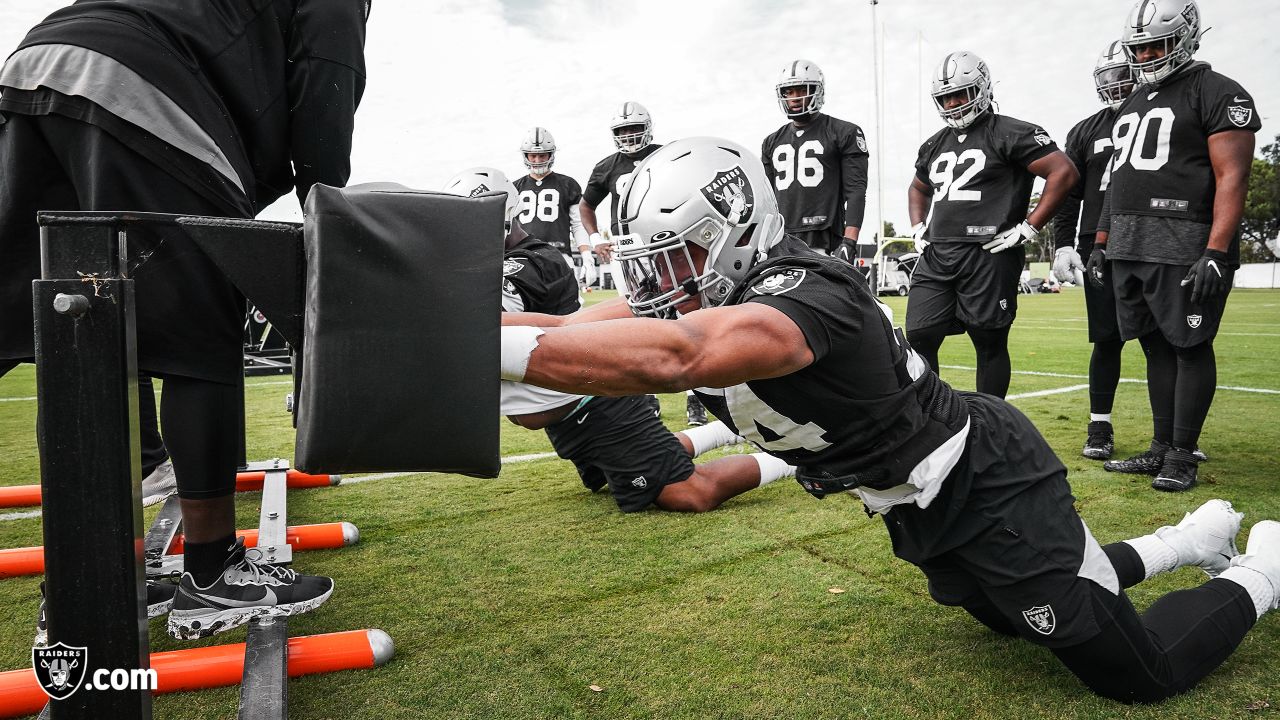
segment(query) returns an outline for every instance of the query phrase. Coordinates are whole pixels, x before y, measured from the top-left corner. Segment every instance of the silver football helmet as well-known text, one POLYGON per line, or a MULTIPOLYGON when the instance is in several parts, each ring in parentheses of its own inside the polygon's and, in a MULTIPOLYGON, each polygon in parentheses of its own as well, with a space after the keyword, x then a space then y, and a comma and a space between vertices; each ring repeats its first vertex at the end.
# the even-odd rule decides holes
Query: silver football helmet
POLYGON ((990 73, 987 65, 977 54, 967 51, 959 51, 948 54, 935 71, 932 78, 931 94, 940 116, 947 125, 956 129, 963 129, 968 127, 990 108, 993 96, 990 73), (962 91, 966 93, 966 101, 958 107, 947 109, 943 102, 943 97, 962 91))
POLYGON ((472 197, 491 192, 506 192, 506 197, 504 221, 506 230, 510 232, 513 219, 517 213, 519 205, 519 193, 513 184, 502 171, 488 167, 473 167, 456 174, 443 185, 442 192, 468 197, 472 197))
POLYGON ((1136 79, 1120 41, 1116 40, 1109 44, 1097 61, 1093 75, 1099 99, 1110 108, 1115 109, 1131 94, 1136 84, 1136 79))
POLYGON ((619 201, 620 234, 613 237, 614 254, 632 292, 627 301, 635 315, 673 317, 676 307, 691 297, 699 295, 702 308, 722 305, 732 288, 783 236, 785 224, 770 182, 757 155, 732 141, 711 137, 693 137, 669 143, 644 160, 633 173, 632 180, 619 201), (696 246, 705 252, 705 261, 699 262, 689 247, 696 246))
POLYGON ((818 113, 823 106, 825 89, 823 73, 816 64, 804 59, 797 59, 784 66, 775 87, 778 102, 781 109, 787 118, 796 118, 818 113), (804 100, 800 110, 794 112, 783 92, 788 88, 802 85, 806 90, 805 94, 792 99, 804 100))
POLYGON ((548 130, 542 127, 534 127, 525 137, 521 145, 522 160, 531 173, 542 175, 549 173, 554 162, 556 147, 554 138, 548 130), (530 153, 548 153, 549 157, 545 162, 539 163, 531 162, 529 158, 530 153))
POLYGON ((653 125, 652 119, 646 108, 638 102, 627 101, 623 103, 620 110, 612 119, 610 126, 614 141, 619 151, 628 154, 633 154, 639 152, 652 143, 653 139, 652 129, 653 125), (635 131, 636 126, 641 129, 635 131))
POLYGON ((1128 61, 1141 82, 1150 84, 1159 82, 1190 62, 1199 45, 1202 33, 1200 12, 1196 0, 1139 0, 1128 15, 1121 40, 1128 61), (1137 48, 1153 43, 1161 43, 1164 50, 1162 57, 1144 62, 1138 61, 1137 48))

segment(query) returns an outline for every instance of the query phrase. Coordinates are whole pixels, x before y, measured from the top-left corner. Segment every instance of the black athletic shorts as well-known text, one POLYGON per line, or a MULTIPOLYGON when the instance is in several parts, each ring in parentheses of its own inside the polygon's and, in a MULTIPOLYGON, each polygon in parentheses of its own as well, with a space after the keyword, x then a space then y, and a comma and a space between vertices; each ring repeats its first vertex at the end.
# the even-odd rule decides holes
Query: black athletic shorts
POLYGON ((982 329, 997 329, 1009 326, 1016 316, 1018 285, 1026 253, 1021 246, 995 254, 982 249, 981 243, 939 242, 928 246, 922 254, 912 276, 907 308, 906 329, 910 331, 945 326, 954 334, 969 328, 982 329))
POLYGON ((894 507, 885 517, 898 555, 916 564, 928 578, 930 594, 938 603, 949 606, 982 605, 995 606, 1027 640, 1051 647, 1074 645, 1100 632, 1092 601, 1095 583, 1118 595, 1120 588, 1114 569, 1075 511, 1065 468, 1024 414, 998 398, 974 394, 963 395, 970 408, 971 426, 964 457, 946 481, 964 492, 942 492, 926 510, 910 505, 894 507), (942 532, 934 530, 935 518, 958 503, 963 504, 954 521, 942 532), (928 545, 938 551, 930 555, 916 539, 938 534, 928 545))
POLYGON ((646 509, 654 501, 665 486, 686 480, 694 473, 694 463, 675 435, 667 429, 655 412, 648 395, 622 397, 596 397, 565 419, 546 428, 546 433, 558 455, 573 462, 585 486, 593 490, 607 485, 622 512, 634 512, 646 509))
POLYGON ((1190 299, 1192 287, 1180 285, 1192 266, 1120 260, 1110 262, 1120 334, 1123 340, 1136 339, 1157 330, 1175 347, 1192 347, 1214 339, 1219 327, 1233 280, 1234 270, 1227 269, 1224 277, 1228 290, 1222 297, 1212 301, 1193 304, 1190 299))
MULTIPOLYGON (((1092 343, 1122 341, 1117 320, 1114 289, 1110 275, 1105 278, 1102 288, 1095 287, 1092 283, 1087 281, 1083 284, 1088 323, 1088 340, 1092 343)), ((1077 251, 1081 258, 1087 259, 1091 253, 1095 242, 1095 234, 1089 234, 1079 237, 1077 251)))

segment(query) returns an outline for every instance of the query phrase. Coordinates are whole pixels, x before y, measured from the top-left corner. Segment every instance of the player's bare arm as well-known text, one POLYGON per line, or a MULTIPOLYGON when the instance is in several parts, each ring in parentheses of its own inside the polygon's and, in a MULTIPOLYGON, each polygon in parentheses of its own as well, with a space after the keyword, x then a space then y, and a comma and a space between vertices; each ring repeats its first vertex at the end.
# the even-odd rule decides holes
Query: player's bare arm
POLYGON ((913 178, 908 190, 908 204, 909 218, 913 227, 924 222, 927 217, 934 190, 933 186, 923 182, 918 178, 913 178))
POLYGON ((1255 146, 1255 134, 1247 130, 1232 130, 1213 134, 1208 139, 1209 155, 1215 178, 1215 193, 1212 222, 1208 249, 1226 252, 1241 221, 1255 146))
POLYGON ((808 366, 815 359, 799 327, 781 311, 758 302, 735 306, 703 309, 674 321, 636 318, 568 327, 551 328, 538 337, 522 381, 556 390, 604 395, 620 395, 681 391, 695 387, 726 387, 752 380, 783 376, 808 366))
POLYGON ((526 326, 546 328, 566 326, 632 317, 632 313, 624 298, 618 297, 588 307, 568 315, 554 315, 524 312, 516 313, 503 313, 502 324, 506 326, 526 326))
POLYGON ((1046 181, 1037 207, 1028 217, 1028 222, 1040 231, 1047 225, 1079 180, 1079 173, 1075 165, 1064 152, 1058 150, 1038 159, 1027 166, 1028 170, 1046 181))

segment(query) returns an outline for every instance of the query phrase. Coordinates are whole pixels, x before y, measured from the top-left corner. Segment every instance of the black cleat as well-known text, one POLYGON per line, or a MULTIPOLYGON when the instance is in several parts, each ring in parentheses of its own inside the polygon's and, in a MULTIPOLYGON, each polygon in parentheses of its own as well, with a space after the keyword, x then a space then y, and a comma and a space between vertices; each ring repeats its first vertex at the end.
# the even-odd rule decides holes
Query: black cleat
POLYGON ((1091 421, 1087 428, 1087 439, 1082 451, 1083 457, 1098 460, 1107 460, 1111 458, 1114 452, 1114 434, 1112 424, 1107 421, 1091 421))
POLYGON ((1198 461, 1192 452, 1187 451, 1176 448, 1172 448, 1165 453, 1162 467, 1151 484, 1154 489, 1169 492, 1179 492, 1189 490, 1196 485, 1198 461))
POLYGON ((694 394, 687 396, 687 422, 689 426, 701 426, 707 424, 708 421, 706 411, 699 399, 694 394))
POLYGON ((1148 450, 1142 453, 1123 460, 1105 462, 1103 466, 1104 470, 1111 472, 1138 474, 1157 475, 1163 467, 1163 461, 1165 454, 1171 449, 1168 444, 1153 440, 1148 450))
POLYGON ((183 573, 168 621, 168 634, 179 639, 198 639, 235 628, 261 616, 284 617, 307 612, 324 603, 333 592, 334 582, 328 577, 304 575, 291 570, 266 564, 258 548, 244 549, 243 539, 237 539, 224 566, 223 572, 205 588, 197 585, 191 573, 183 573))
POLYGON ((1203 463, 1208 461, 1209 459, 1202 449, 1197 446, 1191 453, 1199 462, 1203 463))

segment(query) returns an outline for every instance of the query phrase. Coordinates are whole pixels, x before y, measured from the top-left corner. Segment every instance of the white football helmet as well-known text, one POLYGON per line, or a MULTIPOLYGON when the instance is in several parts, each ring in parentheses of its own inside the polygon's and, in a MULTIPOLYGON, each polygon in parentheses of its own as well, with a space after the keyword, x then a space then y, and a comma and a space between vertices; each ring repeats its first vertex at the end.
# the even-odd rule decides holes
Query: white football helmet
POLYGON ((1200 12, 1196 0, 1139 0, 1128 15, 1121 40, 1130 65, 1143 83, 1151 84, 1159 82, 1190 62, 1199 45, 1202 33, 1200 12), (1153 43, 1163 43, 1164 56, 1144 63, 1137 59, 1136 48, 1153 43))
POLYGON ((653 124, 651 116, 645 107, 637 102, 628 101, 623 103, 619 112, 613 117, 610 126, 615 144, 620 152, 627 154, 633 154, 639 152, 652 143, 653 139, 652 130, 653 124), (639 127, 639 130, 633 130, 634 127, 639 127))
POLYGON ((1115 109, 1131 94, 1136 83, 1135 75, 1119 40, 1109 44, 1097 61, 1093 75, 1099 99, 1110 108, 1115 109))
POLYGON ((635 315, 673 317, 677 306, 694 295, 700 296, 702 308, 722 305, 734 285, 784 236, 784 223, 770 182, 757 155, 732 141, 711 137, 695 137, 675 141, 660 148, 638 166, 619 201, 619 220, 622 233, 613 237, 614 252, 631 293, 628 302, 635 315), (688 246, 695 245, 707 252, 700 268, 688 246))
POLYGON ((529 131, 521 145, 522 160, 531 173, 542 175, 549 173, 554 162, 556 149, 554 137, 548 130, 542 127, 536 127, 529 131), (544 153, 549 155, 549 159, 542 163, 534 163, 530 161, 528 156, 532 153, 544 153))
POLYGON ((517 213, 519 205, 519 193, 512 182, 499 170, 488 167, 473 167, 456 174, 443 185, 442 192, 468 197, 472 197, 491 192, 506 192, 506 198, 504 219, 506 231, 510 232, 513 219, 517 213))
POLYGON ((822 108, 824 101, 824 75, 816 64, 807 60, 797 59, 784 66, 775 87, 778 103, 786 117, 795 118, 818 113, 822 108), (792 111, 784 94, 784 89, 796 86, 804 86, 807 93, 797 98, 805 101, 799 111, 792 111))
POLYGON ((966 129, 984 112, 990 108, 993 97, 990 72, 987 65, 977 54, 967 51, 959 51, 948 54, 933 74, 931 92, 937 110, 945 123, 955 129, 966 129), (968 93, 964 104, 949 110, 943 106, 943 97, 961 91, 968 93))

